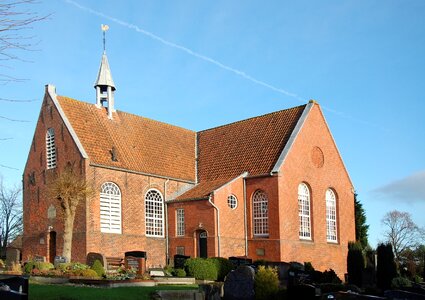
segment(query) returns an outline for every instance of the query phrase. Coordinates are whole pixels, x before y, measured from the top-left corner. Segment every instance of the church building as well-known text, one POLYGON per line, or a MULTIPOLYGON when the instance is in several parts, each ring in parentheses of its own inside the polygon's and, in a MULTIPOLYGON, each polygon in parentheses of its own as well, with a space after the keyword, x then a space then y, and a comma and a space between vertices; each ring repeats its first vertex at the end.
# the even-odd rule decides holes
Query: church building
POLYGON ((74 224, 72 251, 72 261, 85 262, 88 252, 99 252, 108 257, 123 257, 126 251, 140 250, 147 252, 147 266, 166 266, 177 253, 193 257, 247 257, 253 260, 310 262, 317 270, 334 269, 341 279, 346 271, 348 242, 355 240, 355 227, 353 186, 319 104, 314 101, 298 106, 197 132, 118 110, 114 106, 121 101, 114 98, 115 87, 107 57, 104 51, 95 87, 96 95, 90 103, 58 95, 53 85, 46 85, 45 93, 23 176, 23 210, 24 226, 22 258, 26 260, 37 255, 52 261, 56 255, 61 255, 63 247, 63 215, 58 199, 50 199, 46 190, 59 173, 68 165, 94 188, 95 194, 79 203, 74 224))

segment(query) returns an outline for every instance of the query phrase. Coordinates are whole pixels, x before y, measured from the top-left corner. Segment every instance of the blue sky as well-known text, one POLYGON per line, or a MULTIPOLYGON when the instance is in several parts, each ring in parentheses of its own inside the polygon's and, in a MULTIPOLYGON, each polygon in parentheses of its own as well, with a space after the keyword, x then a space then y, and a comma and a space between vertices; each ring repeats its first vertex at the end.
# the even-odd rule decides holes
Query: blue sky
POLYGON ((44 1, 28 8, 42 15, 52 13, 48 20, 36 24, 27 33, 34 36, 34 51, 17 53, 28 62, 12 61, 1 63, 0 73, 28 80, 0 85, 0 116, 29 122, 18 122, 0 118, 0 173, 8 186, 20 183, 46 84, 55 84, 58 94, 93 103, 95 99, 94 85, 102 53, 101 24, 108 24, 106 48, 117 91, 115 95, 117 109, 191 129, 196 131, 305 103, 310 99, 316 99, 321 106, 357 192, 367 214, 367 221, 370 225, 369 240, 372 246, 382 239, 382 227, 380 221, 386 212, 394 209, 410 212, 417 225, 425 226, 425 133, 425 91, 425 0, 374 1, 370 0, 340 1, 97 1, 44 1), (21 103, 3 102, 2 98, 34 101, 21 103))

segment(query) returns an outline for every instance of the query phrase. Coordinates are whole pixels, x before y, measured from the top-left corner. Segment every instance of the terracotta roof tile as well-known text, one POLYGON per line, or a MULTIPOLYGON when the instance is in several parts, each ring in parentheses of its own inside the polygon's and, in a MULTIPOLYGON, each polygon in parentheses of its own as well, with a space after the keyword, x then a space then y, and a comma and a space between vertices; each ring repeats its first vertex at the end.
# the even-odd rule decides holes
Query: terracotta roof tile
POLYGON ((58 100, 61 106, 80 140, 92 163, 115 167, 189 181, 195 181, 195 132, 175 126, 119 111, 113 114, 113 121, 107 118, 106 108, 98 108, 93 104, 82 102, 58 95, 58 100), (118 161, 112 161, 111 151, 114 146, 118 161))
POLYGON ((248 119, 222 126, 199 132, 198 135, 198 178, 199 182, 207 181, 225 178, 229 180, 236 177, 246 171, 251 175, 257 175, 270 173, 276 163, 299 119, 306 105, 300 106, 248 119))
POLYGON ((188 191, 181 195, 175 199, 173 200, 187 200, 204 199, 208 198, 209 194, 214 190, 222 186, 230 180, 224 179, 219 179, 217 180, 205 181, 198 184, 194 187, 188 191))
POLYGON ((199 132, 197 137, 198 149, 198 178, 199 184, 187 192, 179 196, 176 200, 194 199, 207 197, 212 191, 235 178, 244 172, 248 172, 250 176, 266 174, 270 173, 289 139, 294 129, 304 110, 305 105, 296 107, 248 119, 199 132))

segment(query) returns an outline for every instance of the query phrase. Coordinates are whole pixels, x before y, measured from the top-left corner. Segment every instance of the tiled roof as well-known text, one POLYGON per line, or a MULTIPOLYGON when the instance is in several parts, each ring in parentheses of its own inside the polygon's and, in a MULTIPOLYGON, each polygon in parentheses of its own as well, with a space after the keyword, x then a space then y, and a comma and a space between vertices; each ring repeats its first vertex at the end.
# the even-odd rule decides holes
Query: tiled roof
POLYGON ((82 102, 58 95, 57 99, 80 140, 92 163, 139 172, 195 182, 195 141, 196 133, 192 131, 175 126, 119 111, 115 112, 113 120, 108 119, 106 108, 98 108, 93 104, 82 102), (114 147, 117 161, 113 161, 111 152, 114 147))
POLYGON ((227 179, 216 179, 218 180, 214 180, 201 182, 191 189, 181 195, 175 199, 171 199, 174 200, 188 200, 203 199, 207 199, 210 193, 214 190, 222 186, 230 180, 227 179))
POLYGON ((214 190, 247 171, 250 176, 269 174, 275 165, 279 157, 290 137, 305 108, 305 105, 300 106, 252 118, 233 123, 199 132, 197 136, 198 150, 198 180, 199 184, 187 192, 179 196, 176 200, 205 198, 214 190))
POLYGON ((222 126, 199 132, 198 137, 198 182, 209 181, 223 178, 226 179, 231 179, 236 177, 244 172, 248 172, 250 176, 266 174, 271 172, 297 123, 306 105, 299 106, 248 119, 222 126))

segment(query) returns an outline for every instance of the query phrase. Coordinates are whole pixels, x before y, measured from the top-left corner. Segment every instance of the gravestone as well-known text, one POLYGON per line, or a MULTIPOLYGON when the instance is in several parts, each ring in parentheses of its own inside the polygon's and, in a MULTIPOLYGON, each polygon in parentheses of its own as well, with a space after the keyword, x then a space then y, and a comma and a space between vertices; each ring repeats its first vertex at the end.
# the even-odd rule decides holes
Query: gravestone
POLYGON ((95 261, 98 260, 99 260, 103 267, 106 268, 107 264, 106 257, 100 253, 90 252, 89 254, 88 252, 86 259, 86 264, 91 267, 92 267, 95 261))
POLYGON ((190 256, 188 256, 176 254, 175 256, 174 254, 174 268, 177 269, 184 269, 184 267, 186 260, 190 258, 190 256))
POLYGON ((36 255, 35 257, 34 255, 33 261, 36 262, 46 262, 46 258, 47 257, 43 256, 36 255))
POLYGON ((241 266, 252 265, 252 259, 244 257, 229 257, 229 259, 234 265, 238 267, 241 266))
POLYGON ((63 263, 67 263, 68 262, 66 258, 67 257, 59 256, 55 256, 54 261, 54 265, 56 268, 59 264, 63 263))
POLYGON ((255 300, 254 284, 255 272, 253 268, 248 266, 240 266, 235 270, 230 272, 226 277, 224 284, 224 300, 255 300))
POLYGON ((12 248, 8 248, 6 251, 6 265, 10 267, 11 266, 14 264, 18 264, 20 261, 20 250, 18 249, 12 248))
POLYGON ((137 274, 139 274, 143 275, 146 271, 146 263, 147 255, 145 251, 128 251, 130 252, 125 252, 125 264, 126 268, 130 268, 135 270, 137 274))

